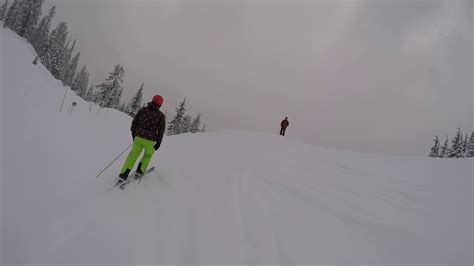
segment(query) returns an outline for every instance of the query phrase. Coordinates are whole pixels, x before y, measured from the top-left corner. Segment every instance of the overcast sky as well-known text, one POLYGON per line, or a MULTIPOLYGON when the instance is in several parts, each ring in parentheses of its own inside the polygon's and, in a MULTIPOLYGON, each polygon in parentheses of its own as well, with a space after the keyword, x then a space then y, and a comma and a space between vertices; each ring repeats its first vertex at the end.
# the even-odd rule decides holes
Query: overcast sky
POLYGON ((50 6, 57 5, 56 24, 60 19, 68 22, 70 31, 78 40, 77 47, 81 52, 80 63, 88 66, 94 85, 102 82, 115 63, 122 64, 126 70, 124 99, 129 100, 144 81, 147 101, 153 94, 162 94, 165 99, 164 110, 171 114, 178 103, 187 95, 190 113, 202 112, 208 131, 228 129, 278 133, 280 121, 287 115, 290 121, 287 137, 309 143, 333 148, 365 152, 411 155, 426 155, 432 143, 431 139, 438 133, 444 142, 445 134, 453 135, 458 125, 467 131, 472 130, 473 120, 473 5, 471 0, 421 1, 416 0, 276 1, 183 1, 61 1, 46 0, 45 14, 50 6))

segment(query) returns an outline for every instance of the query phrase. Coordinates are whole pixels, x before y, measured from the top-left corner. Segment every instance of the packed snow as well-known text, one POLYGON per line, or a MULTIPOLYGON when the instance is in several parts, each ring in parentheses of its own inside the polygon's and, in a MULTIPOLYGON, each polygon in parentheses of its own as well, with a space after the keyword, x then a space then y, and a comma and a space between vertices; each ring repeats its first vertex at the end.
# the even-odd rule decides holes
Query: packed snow
POLYGON ((473 159, 437 159, 418 157, 397 157, 336 151, 297 142, 277 135, 236 131, 232 130, 199 134, 185 134, 166 138, 150 164, 158 170, 123 190, 106 191, 114 184, 125 154, 97 179, 96 174, 132 142, 129 130, 131 118, 117 111, 98 108, 82 100, 55 80, 40 63, 36 66, 31 63, 35 57, 32 47, 9 30, 0 29, 0 44, 2 48, 1 211, 1 262, 6 265, 25 264, 61 265, 84 264, 203 264, 284 264, 473 264, 473 159), (63 92, 67 92, 63 110, 59 113, 63 92), (78 105, 69 113, 73 101, 78 105))

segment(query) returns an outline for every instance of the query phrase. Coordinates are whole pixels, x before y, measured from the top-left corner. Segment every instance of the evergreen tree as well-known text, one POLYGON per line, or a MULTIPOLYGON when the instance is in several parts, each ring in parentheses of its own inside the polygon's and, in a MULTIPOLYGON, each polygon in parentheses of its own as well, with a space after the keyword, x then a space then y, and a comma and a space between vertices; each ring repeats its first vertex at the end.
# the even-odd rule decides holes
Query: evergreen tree
POLYGON ((201 124, 200 120, 201 114, 197 114, 197 115, 193 120, 190 127, 190 132, 192 133, 196 133, 200 131, 200 122, 201 124))
POLYGON ((83 78, 79 88, 79 93, 78 95, 83 98, 85 97, 87 93, 87 89, 90 75, 86 70, 86 73, 83 78))
POLYGON ((47 53, 45 62, 47 67, 50 71, 53 76, 57 79, 61 79, 65 70, 64 63, 66 49, 65 48, 68 32, 67 25, 65 22, 61 22, 52 32, 49 39, 49 45, 47 53))
POLYGON ((474 132, 472 132, 468 142, 467 155, 466 157, 474 157, 474 132))
POLYGON ((123 112, 126 113, 125 111, 126 107, 125 109, 125 103, 121 103, 119 107, 118 106, 118 110, 123 112))
POLYGON ((14 0, 13 4, 11 5, 6 14, 3 27, 5 28, 7 27, 11 29, 14 25, 15 19, 17 17, 19 0, 14 0))
POLYGON ((8 0, 5 0, 5 2, 0 9, 0 20, 2 20, 3 21, 6 15, 8 6, 8 0))
POLYGON ((89 79, 89 74, 87 70, 86 66, 83 66, 81 70, 77 75, 73 83, 72 84, 71 89, 76 92, 76 94, 83 98, 84 98, 87 92, 87 90, 89 79))
MULTIPOLYGON (((97 104, 99 104, 99 91, 95 91, 93 95, 93 97, 92 101, 97 104)), ((97 86, 94 87, 97 88, 97 86)))
POLYGON ((62 59, 60 62, 60 69, 62 69, 61 74, 61 75, 58 79, 62 81, 63 85, 65 85, 65 77, 67 74, 68 69, 71 59, 70 46, 71 38, 69 37, 67 42, 66 43, 62 48, 61 55, 62 53, 62 59))
POLYGON ((448 136, 447 136, 444 144, 441 148, 440 150, 439 157, 442 158, 446 158, 447 154, 449 153, 448 144, 448 136))
POLYGON ((183 118, 182 129, 182 133, 186 133, 191 132, 191 121, 192 119, 190 115, 185 115, 184 120, 183 118))
POLYGON ((142 103, 143 89, 144 84, 142 83, 140 88, 132 99, 129 105, 128 112, 133 118, 141 107, 142 103))
POLYGON ((458 158, 462 157, 462 145, 463 139, 462 135, 461 130, 459 127, 456 135, 452 141, 451 148, 447 156, 449 158, 458 158))
POLYGON ((185 98, 176 109, 176 114, 173 120, 169 122, 168 131, 168 135, 177 135, 183 133, 183 125, 184 119, 186 115, 186 108, 185 106, 186 102, 186 98, 185 98))
POLYGON ((430 151, 429 157, 439 157, 439 140, 437 135, 436 137, 433 141, 435 142, 434 146, 431 149, 431 153, 430 151))
MULTIPOLYGON (((74 77, 76 74, 77 67, 79 58, 80 56, 80 52, 78 52, 73 59, 69 64, 65 72, 64 77, 64 85, 68 86, 72 86, 74 77)), ((87 85, 86 88, 87 90, 87 85)))
POLYGON ((70 48, 70 45, 72 36, 69 36, 68 40, 67 41, 65 46, 64 47, 65 50, 64 55, 65 55, 64 58, 68 61, 70 61, 71 60, 72 52, 70 48))
POLYGON ((86 94, 84 98, 87 101, 93 101, 94 97, 93 88, 93 86, 91 85, 86 94))
POLYGON ((97 86, 99 90, 98 95, 98 100, 101 107, 112 108, 117 108, 119 103, 121 94, 122 88, 123 79, 125 71, 123 67, 119 65, 115 65, 113 72, 109 73, 109 77, 107 78, 105 82, 97 86))
POLYGON ((21 36, 26 38, 27 40, 31 40, 31 36, 33 33, 37 25, 42 12, 42 6, 45 0, 23 0, 19 2, 18 9, 17 17, 16 17, 13 29, 21 36))
POLYGON ((82 87, 81 87, 83 79, 84 79, 86 72, 86 66, 84 65, 81 69, 79 73, 78 72, 70 88, 78 94, 82 87))
POLYGON ((469 143, 467 131, 465 134, 465 138, 462 142, 462 152, 461 157, 466 158, 464 157, 468 157, 468 145, 469 143))
POLYGON ((42 18, 37 28, 32 36, 31 41, 32 44, 41 60, 44 60, 48 49, 50 29, 50 26, 53 18, 55 14, 55 10, 56 6, 53 6, 50 10, 48 15, 42 18))
POLYGON ((27 0, 30 4, 30 8, 28 10, 26 15, 25 16, 24 29, 23 27, 24 35, 23 35, 30 43, 32 42, 34 33, 38 25, 38 23, 42 14, 42 8, 45 1, 46 0, 27 0))
POLYGON ((20 0, 15 4, 17 5, 12 5, 11 10, 12 8, 12 14, 8 21, 8 28, 9 28, 13 31, 19 35, 20 28, 23 20, 23 12, 25 0, 20 0))
POLYGON ((113 99, 114 99, 114 102, 113 102, 111 107, 115 109, 118 109, 120 104, 120 100, 123 92, 123 87, 119 88, 121 89, 115 91, 113 99))
POLYGON ((62 81, 64 85, 68 86, 68 83, 71 83, 74 78, 75 74, 75 73, 71 76, 72 73, 70 71, 72 70, 70 69, 72 62, 72 54, 76 43, 75 39, 71 47, 70 45, 71 39, 70 37, 68 41, 64 49, 65 49, 64 53, 65 55, 63 61, 64 70, 63 75, 61 78, 61 82, 62 81))

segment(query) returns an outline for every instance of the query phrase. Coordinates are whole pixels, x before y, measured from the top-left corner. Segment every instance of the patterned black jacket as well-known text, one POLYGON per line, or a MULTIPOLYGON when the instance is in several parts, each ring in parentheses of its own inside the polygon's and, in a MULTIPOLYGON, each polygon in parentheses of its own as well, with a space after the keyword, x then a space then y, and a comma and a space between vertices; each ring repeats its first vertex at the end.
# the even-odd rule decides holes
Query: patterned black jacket
POLYGON ((166 125, 165 117, 163 113, 158 109, 161 107, 151 102, 149 102, 147 106, 140 109, 133 119, 131 127, 132 135, 141 137, 148 140, 155 141, 160 144, 162 140, 166 125))

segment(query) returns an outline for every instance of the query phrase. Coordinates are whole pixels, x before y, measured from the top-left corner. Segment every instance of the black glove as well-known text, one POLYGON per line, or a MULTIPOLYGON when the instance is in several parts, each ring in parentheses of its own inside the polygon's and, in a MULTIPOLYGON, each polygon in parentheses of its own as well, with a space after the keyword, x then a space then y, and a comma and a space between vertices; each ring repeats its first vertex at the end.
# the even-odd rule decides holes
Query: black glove
POLYGON ((155 146, 154 144, 154 149, 155 151, 158 150, 161 144, 162 143, 156 142, 155 146))

